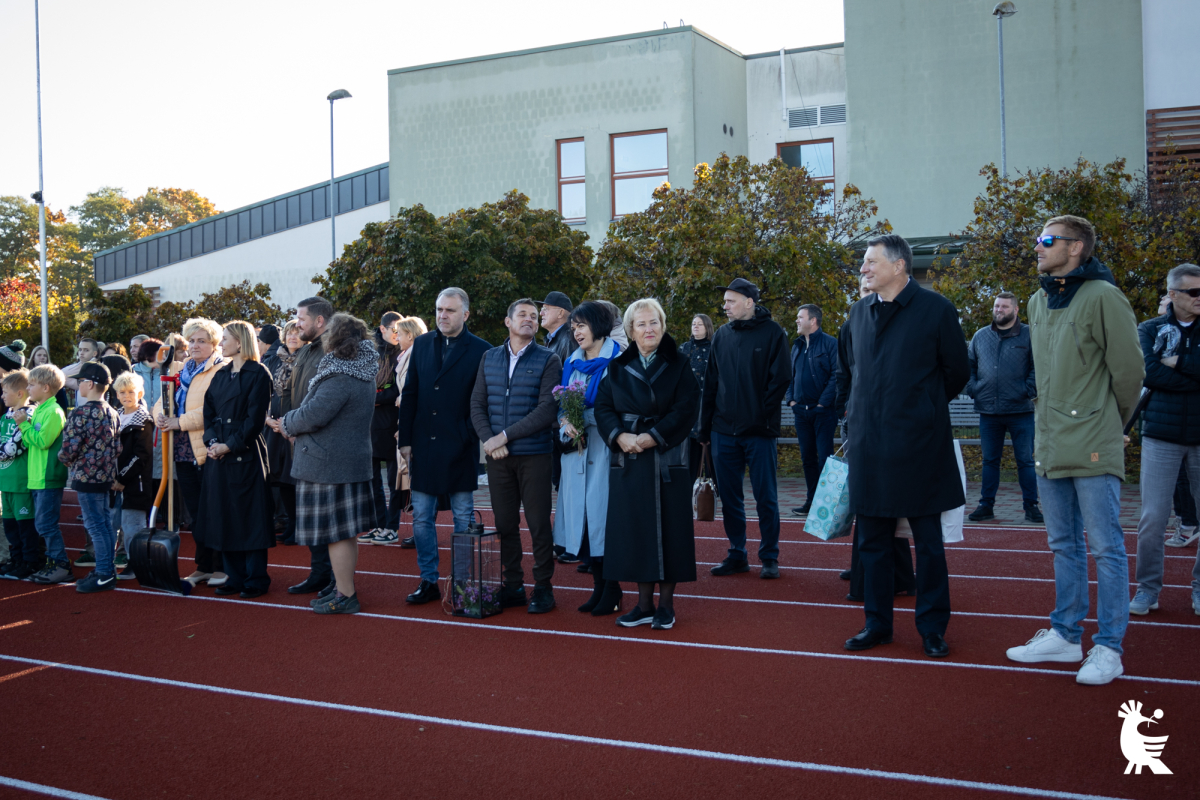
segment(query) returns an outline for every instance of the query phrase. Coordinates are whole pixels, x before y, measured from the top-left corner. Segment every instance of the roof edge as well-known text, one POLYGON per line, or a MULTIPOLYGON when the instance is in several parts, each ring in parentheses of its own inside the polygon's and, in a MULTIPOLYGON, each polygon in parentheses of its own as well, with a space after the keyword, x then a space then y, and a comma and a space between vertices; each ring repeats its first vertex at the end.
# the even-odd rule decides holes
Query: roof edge
MULTIPOLYGON (((789 55, 806 52, 828 50, 838 48, 844 48, 845 42, 827 44, 788 49, 784 50, 785 54, 789 55)), ((746 60, 776 57, 780 54, 777 50, 763 53, 749 54, 743 56, 746 60)))
POLYGON ((388 70, 388 76, 439 68, 548 52, 656 36, 690 32, 707 39, 738 57, 746 58, 741 52, 692 25, 681 26, 565 43, 445 61, 424 64, 388 70))
MULTIPOLYGON (((293 190, 271 197, 256 201, 238 208, 212 215, 193 222, 123 243, 92 254, 93 258, 127 248, 131 246, 169 235, 219 219, 229 217, 248 210, 318 188, 329 185, 330 180, 325 180, 315 184, 293 190)), ((335 177, 335 182, 355 177, 386 167, 390 167, 390 161, 335 177)), ((336 212, 340 215, 351 212, 336 212)))

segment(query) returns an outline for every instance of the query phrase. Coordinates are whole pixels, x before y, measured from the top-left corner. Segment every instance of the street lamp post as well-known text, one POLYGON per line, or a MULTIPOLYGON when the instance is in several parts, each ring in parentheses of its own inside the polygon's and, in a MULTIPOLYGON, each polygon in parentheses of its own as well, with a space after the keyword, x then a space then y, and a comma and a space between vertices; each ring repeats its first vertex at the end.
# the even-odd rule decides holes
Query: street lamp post
POLYGON ((350 93, 342 88, 330 93, 327 97, 330 103, 330 136, 331 158, 331 174, 329 196, 331 227, 331 261, 336 260, 337 256, 336 249, 336 227, 335 218, 337 213, 335 191, 334 152, 334 124, 333 105, 336 100, 353 97, 350 93))
POLYGON ((40 17, 38 0, 34 0, 35 4, 35 45, 38 141, 38 172, 39 182, 38 191, 34 196, 39 205, 40 286, 41 333, 42 345, 49 352, 47 286, 45 211, 43 169, 42 121, 40 83, 40 17))
POLYGON ((1017 13, 1013 2, 1006 0, 995 6, 992 14, 996 17, 998 28, 999 72, 1001 151, 1001 171, 1003 177, 1007 177, 1006 148, 1005 92, 1004 75, 1003 19, 1017 13))

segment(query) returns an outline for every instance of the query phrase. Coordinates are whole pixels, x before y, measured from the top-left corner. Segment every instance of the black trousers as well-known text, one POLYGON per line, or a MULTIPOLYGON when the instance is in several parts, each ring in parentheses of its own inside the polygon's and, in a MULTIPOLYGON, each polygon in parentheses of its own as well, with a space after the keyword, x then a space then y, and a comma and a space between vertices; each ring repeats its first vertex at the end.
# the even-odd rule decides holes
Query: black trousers
POLYGON ((395 531, 399 526, 400 514, 402 509, 400 503, 399 492, 394 488, 397 482, 398 462, 394 459, 385 462, 379 459, 372 458, 372 488, 374 500, 374 511, 375 527, 395 531), (391 494, 391 501, 390 506, 386 501, 384 486, 385 478, 391 494))
MULTIPOLYGON (((193 462, 180 462, 176 461, 175 465, 178 482, 183 501, 193 522, 197 519, 201 492, 202 468, 193 462)), ((198 571, 206 573, 222 572, 224 566, 220 552, 195 541, 195 560, 198 571)))
POLYGON ((284 533, 284 539, 294 539, 295 534, 296 516, 296 488, 294 484, 284 484, 283 483, 275 485, 279 495, 282 508, 287 518, 287 526, 284 533))
MULTIPOLYGON (((951 613, 947 571, 939 513, 909 518, 917 554, 916 583, 917 594, 915 619, 917 630, 922 634, 932 633, 945 634, 951 613)), ((864 600, 867 628, 890 633, 893 629, 893 602, 895 590, 893 558, 893 542, 897 519, 867 516, 859 514, 857 518, 860 558, 864 571, 864 600)))
POLYGON ((499 460, 487 459, 488 482, 497 531, 500 536, 504 584, 515 587, 524 583, 520 526, 520 516, 522 504, 531 534, 534 562, 533 575, 536 586, 550 586, 554 570, 553 531, 551 518, 552 453, 533 455, 511 455, 499 460))
POLYGON ((224 570, 228 576, 227 587, 243 590, 266 590, 269 586, 271 581, 267 569, 267 549, 246 551, 222 552, 224 570))
MULTIPOLYGON (((916 586, 911 553, 908 539, 899 537, 893 537, 892 547, 893 579, 896 593, 914 591, 916 586)), ((858 532, 856 528, 852 541, 851 573, 849 593, 856 597, 863 597, 864 571, 861 560, 858 539, 858 532)))

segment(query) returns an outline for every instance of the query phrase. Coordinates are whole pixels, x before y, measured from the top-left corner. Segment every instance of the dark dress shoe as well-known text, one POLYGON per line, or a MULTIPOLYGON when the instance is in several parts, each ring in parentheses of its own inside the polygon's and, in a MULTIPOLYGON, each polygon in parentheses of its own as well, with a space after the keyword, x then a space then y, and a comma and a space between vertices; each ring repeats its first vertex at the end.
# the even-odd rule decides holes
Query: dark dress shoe
POLYGON ((416 605, 424 604, 441 598, 441 593, 436 583, 422 580, 417 590, 406 597, 406 603, 416 605))
POLYGON ((582 562, 577 565, 576 570, 578 573, 587 574, 592 573, 593 569, 591 565, 582 562))
POLYGON ((310 574, 306 580, 299 584, 288 587, 287 591, 291 594, 307 594, 319 592, 322 589, 330 582, 330 576, 315 576, 310 574))
POLYGON ((234 587, 227 584, 223 585, 219 586, 214 590, 214 594, 221 596, 227 596, 242 593, 242 587, 234 587))
POLYGON ((857 603, 864 603, 864 597, 858 596, 852 594, 848 594, 844 597, 846 601, 857 603))
POLYGON ((268 592, 267 588, 257 588, 255 589, 246 589, 240 592, 239 596, 243 599, 253 599, 264 595, 268 592))
POLYGON ((527 612, 533 614, 539 614, 548 612, 557 606, 552 590, 551 586, 535 586, 532 598, 528 605, 527 612))
POLYGON ((401 549, 415 549, 416 545, 415 540, 415 536, 411 536, 401 540, 400 545, 401 549))
POLYGON ((923 634, 923 645, 924 653, 928 656, 936 658, 940 658, 949 655, 949 649, 948 645, 941 634, 935 632, 923 634))
POLYGON ((500 604, 502 608, 519 607, 523 607, 528 605, 528 599, 523 585, 511 588, 507 586, 502 586, 500 596, 500 604))
POLYGON ((286 546, 293 546, 297 545, 297 540, 293 537, 288 538, 287 537, 279 539, 279 544, 286 546))
POLYGON ((844 648, 849 651, 861 651, 869 649, 881 644, 890 644, 893 640, 893 636, 891 632, 887 632, 876 630, 869 628, 865 628, 855 636, 847 640, 844 645, 844 648))
POLYGON ((715 576, 726 576, 749 572, 750 568, 747 560, 728 557, 719 564, 710 569, 711 574, 715 576))
POLYGON ((764 559, 762 563, 760 571, 760 579, 776 579, 780 578, 779 566, 777 560, 773 559, 764 559))
POLYGON ((851 570, 847 569, 839 573, 839 578, 842 580, 847 581, 851 580, 851 570))

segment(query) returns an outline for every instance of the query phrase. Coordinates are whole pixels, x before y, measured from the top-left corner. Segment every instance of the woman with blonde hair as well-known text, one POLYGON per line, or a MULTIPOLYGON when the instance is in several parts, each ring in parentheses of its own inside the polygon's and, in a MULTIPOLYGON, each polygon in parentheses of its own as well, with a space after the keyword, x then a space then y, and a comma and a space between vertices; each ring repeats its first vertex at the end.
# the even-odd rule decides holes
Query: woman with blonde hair
MULTIPOLYGON (((174 417, 163 414, 163 402, 161 396, 154 409, 155 424, 161 430, 178 431, 173 442, 175 473, 184 503, 194 522, 199 512, 202 469, 207 457, 207 448, 204 442, 204 397, 216 371, 227 362, 216 348, 222 337, 222 327, 212 320, 203 318, 194 318, 186 321, 183 327, 183 338, 187 344, 188 358, 178 371, 179 384, 174 397, 174 417)), ((224 584, 227 578, 219 552, 206 545, 194 532, 196 570, 186 578, 194 586, 205 580, 214 588, 224 584)))
POLYGON ((220 346, 226 363, 215 372, 205 394, 203 409, 206 452, 199 508, 194 527, 194 538, 220 553, 229 580, 215 590, 218 595, 239 594, 246 599, 265 595, 271 582, 267 570, 267 549, 274 546, 273 506, 267 484, 267 453, 263 432, 271 398, 271 373, 260 362, 254 328, 245 321, 233 321, 225 325, 220 346))
MULTIPOLYGON (((402 319, 397 323, 399 344, 401 352, 397 359, 396 370, 396 384, 398 392, 402 392, 405 384, 411 359, 413 342, 418 337, 428 332, 426 324, 420 317, 410 316, 402 319)), ((403 511, 410 507, 410 495, 411 477, 408 460, 398 456, 397 460, 398 468, 397 480, 394 489, 402 493, 399 507, 403 511)), ((402 548, 411 549, 416 548, 415 535, 403 539, 400 543, 402 548)), ((397 407, 401 406, 399 395, 395 402, 397 407)))

